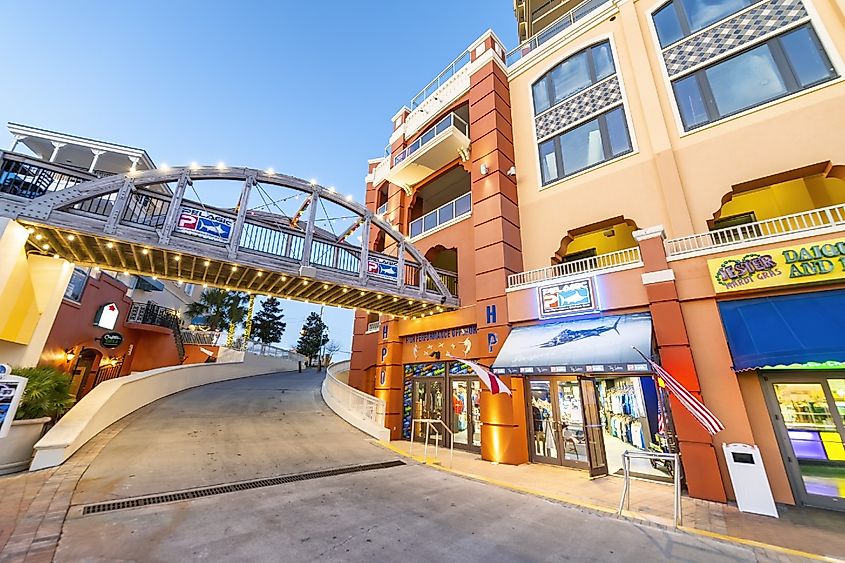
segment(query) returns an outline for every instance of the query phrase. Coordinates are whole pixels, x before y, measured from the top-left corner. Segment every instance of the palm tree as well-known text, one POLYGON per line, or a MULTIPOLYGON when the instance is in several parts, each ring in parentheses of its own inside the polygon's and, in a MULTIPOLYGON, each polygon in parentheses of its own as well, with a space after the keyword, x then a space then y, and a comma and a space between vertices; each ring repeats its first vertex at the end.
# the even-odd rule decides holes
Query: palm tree
POLYGON ((227 341, 227 347, 233 347, 235 329, 237 325, 242 324, 245 320, 248 312, 245 304, 249 298, 245 293, 239 292, 231 292, 224 298, 224 309, 228 323, 229 323, 227 341))
POLYGON ((204 290, 199 300, 188 305, 186 309, 185 314, 190 321, 196 317, 203 317, 209 330, 216 332, 227 326, 229 322, 228 292, 218 289, 204 290))

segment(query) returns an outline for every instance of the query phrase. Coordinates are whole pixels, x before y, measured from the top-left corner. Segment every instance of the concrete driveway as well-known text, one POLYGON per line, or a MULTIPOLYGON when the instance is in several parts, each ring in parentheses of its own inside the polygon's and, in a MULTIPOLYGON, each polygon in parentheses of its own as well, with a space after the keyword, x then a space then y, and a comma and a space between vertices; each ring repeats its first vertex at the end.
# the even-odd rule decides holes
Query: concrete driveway
POLYGON ((91 464, 77 486, 54 560, 59 561, 181 561, 202 559, 216 561, 564 561, 726 561, 783 560, 785 556, 607 517, 412 464, 317 478, 175 502, 82 515, 82 505, 253 479, 395 460, 398 456, 376 445, 332 413, 318 396, 322 374, 307 372, 254 377, 205 386, 165 398, 133 414, 129 425, 109 442, 91 464))

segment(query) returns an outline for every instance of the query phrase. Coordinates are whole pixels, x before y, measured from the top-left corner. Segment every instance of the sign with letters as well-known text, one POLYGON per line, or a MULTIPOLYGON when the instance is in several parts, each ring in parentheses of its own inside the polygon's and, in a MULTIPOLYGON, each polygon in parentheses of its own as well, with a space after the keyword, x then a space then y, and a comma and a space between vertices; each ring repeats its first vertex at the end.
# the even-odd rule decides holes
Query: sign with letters
POLYGON ((387 278, 395 280, 398 278, 398 265, 384 260, 369 258, 367 262, 367 270, 368 274, 387 278))
POLYGON ((588 278, 580 280, 569 281, 538 288, 538 296, 540 304, 540 318, 549 318, 595 311, 599 308, 596 302, 592 279, 588 278))
POLYGON ((845 238, 841 238, 763 251, 746 253, 708 260, 708 267, 714 288, 717 293, 724 293, 783 286, 834 281, 845 279, 845 238))
POLYGON ((27 378, 12 375, 10 366, 4 364, 0 364, 0 438, 5 438, 9 433, 19 404, 24 392, 27 382, 27 378))
POLYGON ((228 217, 219 215, 203 210, 181 207, 180 213, 175 231, 213 240, 227 242, 230 238, 234 220, 228 217))

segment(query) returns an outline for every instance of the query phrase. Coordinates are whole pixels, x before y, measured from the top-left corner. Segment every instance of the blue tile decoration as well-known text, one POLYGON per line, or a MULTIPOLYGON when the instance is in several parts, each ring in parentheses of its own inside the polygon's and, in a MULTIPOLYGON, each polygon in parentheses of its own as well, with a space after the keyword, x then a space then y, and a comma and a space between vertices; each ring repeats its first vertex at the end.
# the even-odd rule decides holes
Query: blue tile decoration
POLYGON ((536 138, 541 139, 565 129, 571 125, 593 115, 600 113, 623 101, 618 77, 615 75, 596 84, 567 100, 561 103, 535 118, 536 138))

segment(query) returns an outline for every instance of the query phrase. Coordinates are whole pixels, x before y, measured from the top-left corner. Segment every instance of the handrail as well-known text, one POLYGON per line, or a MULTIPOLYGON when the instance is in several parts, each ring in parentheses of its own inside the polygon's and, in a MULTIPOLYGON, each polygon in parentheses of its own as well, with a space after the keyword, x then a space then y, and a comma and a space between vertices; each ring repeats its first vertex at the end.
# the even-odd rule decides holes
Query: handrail
POLYGON ((460 69, 470 62, 471 58, 469 50, 465 50, 455 59, 439 74, 431 81, 415 96, 411 99, 411 108, 412 110, 419 106, 426 99, 431 95, 460 69))
POLYGON ((427 130, 412 143, 393 158, 393 167, 399 164, 412 154, 433 140, 446 131, 451 127, 455 127, 465 135, 469 137, 469 127, 466 121, 453 112, 447 115, 434 125, 427 130))
POLYGON ((845 225, 845 203, 832 206, 825 207, 721 229, 665 240, 667 257, 675 257, 752 241, 761 241, 778 236, 836 226, 845 225))
MULTIPOLYGON (((426 423, 426 438, 424 450, 423 462, 427 463, 428 459, 427 455, 428 449, 429 439, 431 432, 431 424, 440 424, 443 428, 450 436, 450 468, 454 467, 453 466, 454 440, 454 432, 440 419, 412 419, 411 424, 411 439, 409 449, 409 454, 413 454, 414 434, 413 430, 416 423, 426 423)), ((434 459, 436 460, 438 456, 440 438, 440 433, 435 429, 437 436, 435 443, 435 450, 434 459)))
POLYGON ((569 262, 564 262, 553 266, 516 273, 508 276, 508 288, 513 288, 567 276, 596 272, 624 266, 638 266, 642 264, 639 246, 616 251, 569 262))
POLYGON ((681 485, 680 477, 681 471, 680 458, 680 454, 674 453, 666 453, 643 451, 635 451, 627 450, 622 454, 624 475, 624 483, 622 497, 618 509, 617 514, 622 514, 623 508, 630 509, 630 481, 631 477, 630 464, 630 459, 641 459, 667 461, 673 462, 673 476, 674 496, 673 500, 674 524, 676 528, 682 526, 681 485))
POLYGON ((509 66, 515 63, 526 55, 551 39, 564 30, 575 24, 575 23, 600 6, 609 2, 609 0, 586 0, 562 15, 544 29, 509 52, 506 56, 506 65, 509 66))
POLYGON ((471 193, 467 192, 414 220, 410 222, 408 229, 409 238, 414 238, 422 235, 428 231, 432 230, 445 223, 470 214, 472 210, 471 193), (468 197, 468 203, 467 210, 460 213, 457 212, 457 202, 468 197), (435 225, 430 228, 426 229, 426 219, 434 215, 436 219, 435 225), (451 214, 441 220, 440 215, 440 211, 451 207, 451 214), (419 231, 415 232, 415 226, 419 226, 419 231))

